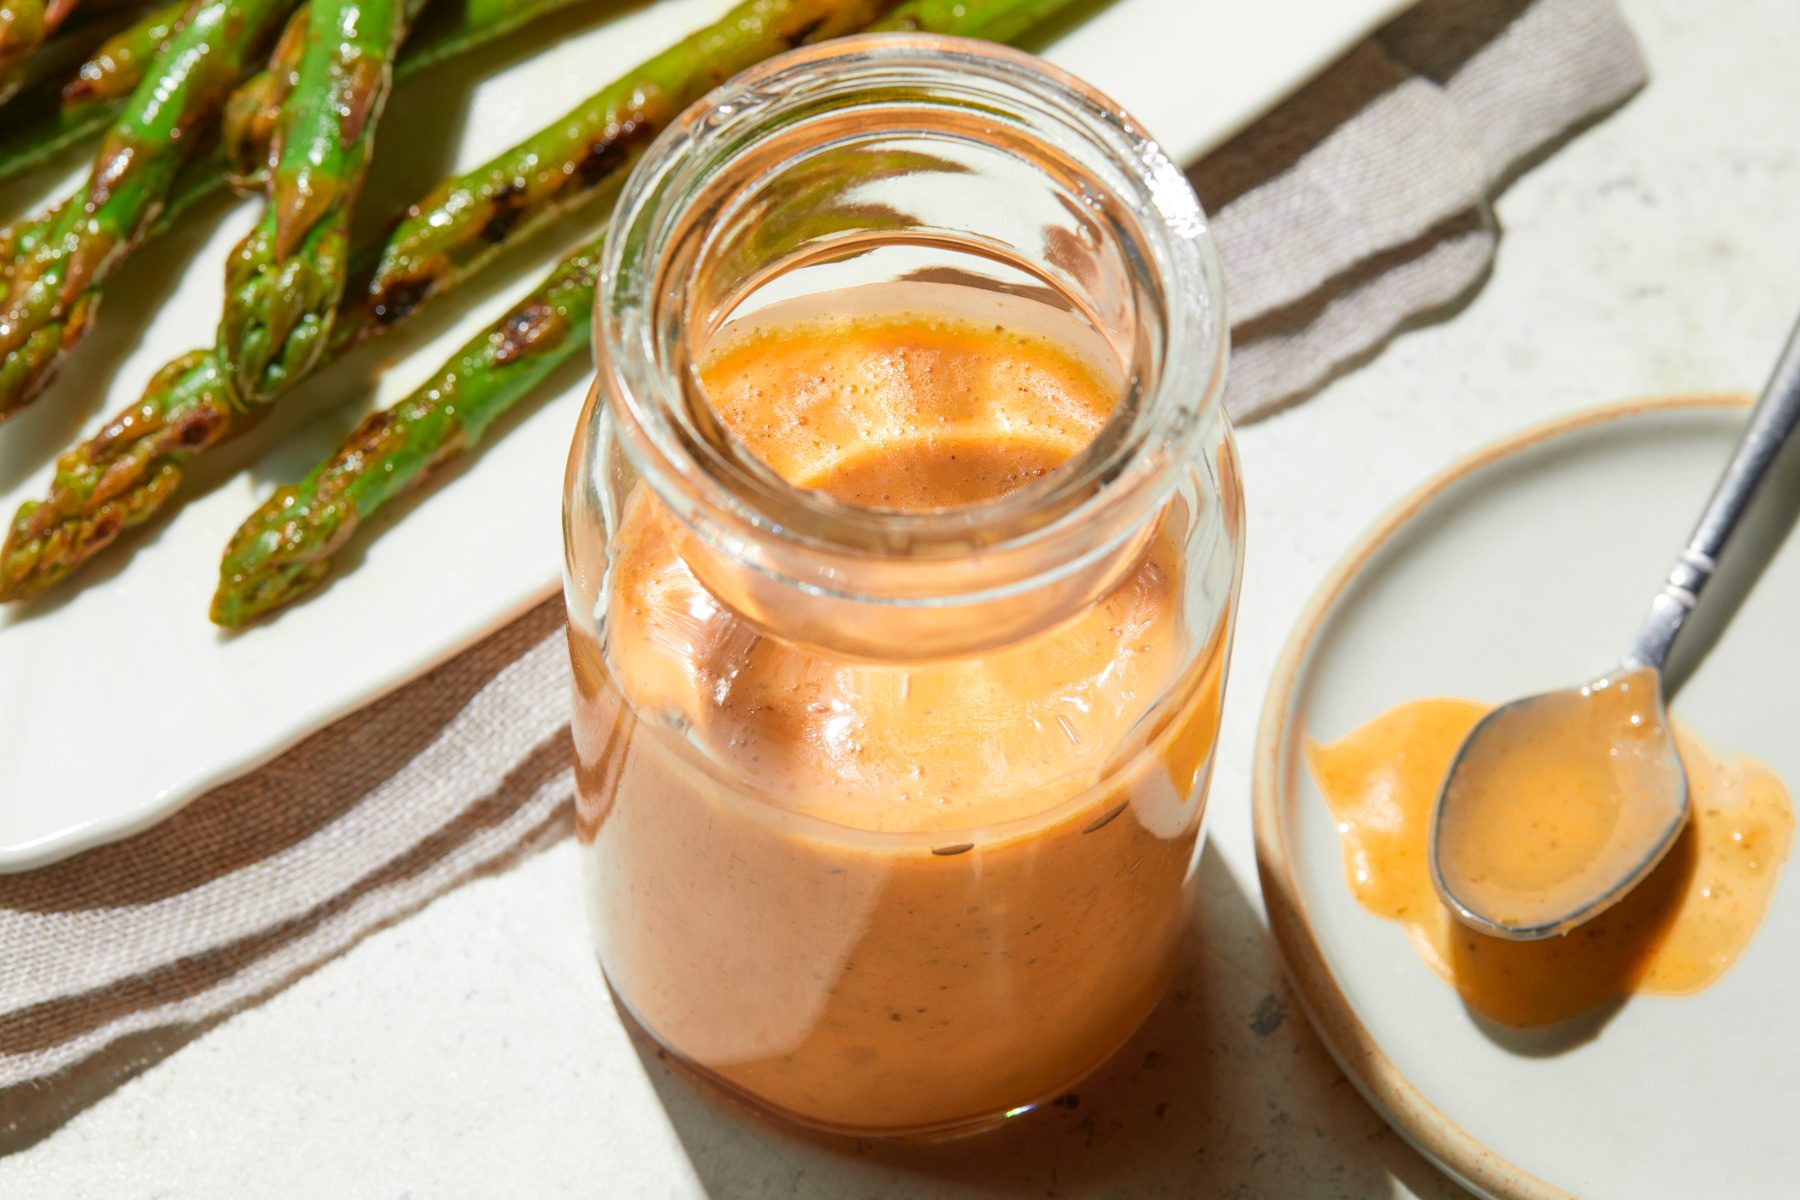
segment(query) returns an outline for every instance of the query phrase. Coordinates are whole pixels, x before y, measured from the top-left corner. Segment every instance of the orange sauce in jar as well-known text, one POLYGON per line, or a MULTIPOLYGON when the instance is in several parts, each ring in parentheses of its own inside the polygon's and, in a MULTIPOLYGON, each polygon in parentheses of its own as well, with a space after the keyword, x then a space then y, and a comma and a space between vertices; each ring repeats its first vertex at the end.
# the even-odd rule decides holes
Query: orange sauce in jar
MULTIPOLYGON (((725 607, 682 557, 672 515, 640 487, 619 521, 599 641, 572 627, 581 829, 602 959, 615 992, 656 1039, 709 1078, 803 1122, 849 1132, 920 1132, 969 1127, 1055 1095, 1104 1060, 1142 1020, 1164 988, 1183 925, 1223 682, 1224 630, 1191 630, 1182 611, 1184 507, 1174 503, 1142 551, 1098 601, 1034 634, 975 656, 859 661, 766 631, 725 607)), ((700 381, 721 422, 785 480, 859 506, 906 512, 970 504, 1008 493, 1062 464, 1095 437, 1118 395, 1104 373, 1054 341, 993 326, 905 313, 766 326, 710 351, 700 381)))

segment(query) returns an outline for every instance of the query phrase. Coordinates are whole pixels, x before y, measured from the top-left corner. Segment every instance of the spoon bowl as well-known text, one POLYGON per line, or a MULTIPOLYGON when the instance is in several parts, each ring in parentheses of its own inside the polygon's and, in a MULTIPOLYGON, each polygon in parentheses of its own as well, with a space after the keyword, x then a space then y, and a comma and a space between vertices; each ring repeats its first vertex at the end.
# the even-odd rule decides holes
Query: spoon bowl
POLYGON ((1687 776, 1667 724, 1660 673, 1652 667, 1623 665, 1582 686, 1519 699, 1493 710, 1469 733, 1453 761, 1434 811, 1428 851, 1433 885, 1440 899, 1461 922, 1496 937, 1528 941, 1558 935, 1610 908, 1657 867, 1685 827, 1690 810, 1687 776))

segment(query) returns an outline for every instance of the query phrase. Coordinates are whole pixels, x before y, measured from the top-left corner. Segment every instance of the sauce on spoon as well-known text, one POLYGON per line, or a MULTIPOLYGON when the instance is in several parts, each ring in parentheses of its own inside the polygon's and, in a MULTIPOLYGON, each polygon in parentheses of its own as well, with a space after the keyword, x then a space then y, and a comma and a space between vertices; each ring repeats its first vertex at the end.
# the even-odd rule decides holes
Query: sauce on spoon
POLYGON ((1668 848, 1665 832, 1682 819, 1687 786, 1666 727, 1655 670, 1643 667, 1574 690, 1550 694, 1499 710, 1465 746, 1446 787, 1438 832, 1437 860, 1445 892, 1496 925, 1526 928, 1548 924, 1579 910, 1640 867, 1647 847, 1668 848))

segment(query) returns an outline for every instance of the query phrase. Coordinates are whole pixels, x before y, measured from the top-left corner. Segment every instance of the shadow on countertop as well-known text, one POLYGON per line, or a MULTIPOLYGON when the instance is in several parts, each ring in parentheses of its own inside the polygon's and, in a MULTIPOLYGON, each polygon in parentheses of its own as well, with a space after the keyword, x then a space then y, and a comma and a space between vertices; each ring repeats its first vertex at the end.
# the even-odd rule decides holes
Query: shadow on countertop
POLYGON ((1384 1197, 1403 1187, 1421 1200, 1453 1200, 1466 1194, 1391 1132, 1338 1069, 1300 1011, 1256 907, 1209 845, 1199 866, 1197 911, 1171 991, 1122 1052, 1074 1092, 993 1133, 937 1144, 897 1144, 797 1134, 692 1084, 632 1022, 634 1046, 701 1184, 710 1197, 872 1198, 934 1196, 1282 1197, 1286 1200, 1384 1197))

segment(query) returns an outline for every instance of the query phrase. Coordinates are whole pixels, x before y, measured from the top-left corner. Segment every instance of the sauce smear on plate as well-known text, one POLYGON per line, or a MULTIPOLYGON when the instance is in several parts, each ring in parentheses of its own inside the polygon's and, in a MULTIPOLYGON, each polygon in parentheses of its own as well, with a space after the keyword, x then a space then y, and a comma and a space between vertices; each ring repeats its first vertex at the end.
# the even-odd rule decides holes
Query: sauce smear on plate
MULTIPOLYGON (((1746 758, 1723 762, 1678 724, 1670 726, 1689 779, 1692 819, 1662 863, 1616 905, 1565 935, 1535 942, 1510 941, 1479 933, 1456 921, 1438 898, 1429 879, 1428 836, 1434 802, 1458 748, 1489 707, 1468 700, 1426 699, 1400 705, 1333 743, 1309 743, 1307 762, 1338 826, 1351 893, 1370 913, 1405 924, 1422 959, 1484 1017, 1512 1027, 1544 1027, 1634 992, 1674 995, 1696 992, 1720 978, 1740 956, 1766 912, 1795 827, 1791 797, 1769 769, 1746 758)), ((1591 812, 1575 806, 1570 838, 1596 843, 1608 834, 1600 807, 1591 812)), ((1520 871, 1542 870, 1522 853, 1520 871)), ((1505 844, 1487 848, 1493 855, 1510 852, 1505 844)))

